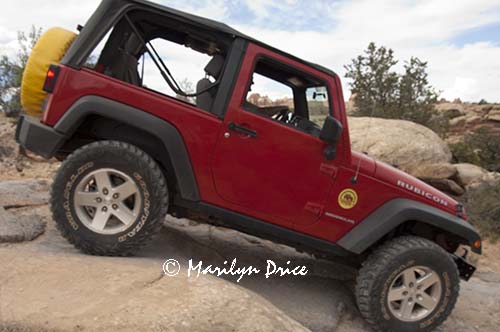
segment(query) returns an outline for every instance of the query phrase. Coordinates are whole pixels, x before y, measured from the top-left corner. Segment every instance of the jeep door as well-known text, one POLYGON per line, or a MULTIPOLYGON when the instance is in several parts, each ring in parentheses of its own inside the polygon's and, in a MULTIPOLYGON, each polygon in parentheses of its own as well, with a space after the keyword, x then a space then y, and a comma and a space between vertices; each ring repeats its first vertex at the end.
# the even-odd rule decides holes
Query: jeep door
POLYGON ((232 204, 239 212, 277 224, 290 227, 296 222, 303 225, 315 223, 321 215, 333 183, 334 161, 326 161, 323 155, 326 144, 318 138, 320 127, 304 121, 304 129, 298 129, 293 123, 284 123, 284 116, 293 117, 293 113, 301 112, 301 118, 310 116, 306 112, 308 100, 316 96, 316 89, 323 94, 321 104, 326 107, 325 114, 331 111, 333 98, 328 91, 327 75, 298 62, 250 43, 246 53, 233 95, 224 118, 224 125, 217 144, 212 162, 213 177, 217 193, 224 201, 232 204), (282 87, 269 91, 270 95, 260 95, 254 86, 265 86, 269 80, 280 83, 282 87), (293 94, 288 98, 282 98, 290 88, 293 94), (315 85, 312 89, 305 87, 315 85))

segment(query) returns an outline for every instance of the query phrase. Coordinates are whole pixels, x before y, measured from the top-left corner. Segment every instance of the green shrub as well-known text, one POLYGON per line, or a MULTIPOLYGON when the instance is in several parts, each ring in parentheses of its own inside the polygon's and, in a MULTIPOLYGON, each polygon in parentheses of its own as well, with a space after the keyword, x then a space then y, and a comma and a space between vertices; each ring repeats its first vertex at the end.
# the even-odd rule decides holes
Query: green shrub
POLYGON ((500 170, 500 136, 492 134, 485 129, 482 128, 474 133, 467 134, 462 142, 450 145, 450 148, 456 161, 460 163, 469 163, 477 165, 492 171, 496 171, 500 170))
POLYGON ((480 232, 482 236, 497 240, 500 238, 500 181, 495 184, 485 184, 469 191, 466 196, 465 201, 465 205, 469 220, 480 232))

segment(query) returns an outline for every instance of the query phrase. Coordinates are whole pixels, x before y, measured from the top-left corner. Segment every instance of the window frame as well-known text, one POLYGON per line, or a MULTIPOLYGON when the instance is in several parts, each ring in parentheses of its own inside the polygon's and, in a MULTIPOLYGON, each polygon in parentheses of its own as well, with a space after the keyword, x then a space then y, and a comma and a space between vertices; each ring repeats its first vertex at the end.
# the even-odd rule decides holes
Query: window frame
MULTIPOLYGON (((304 134, 305 132, 294 126, 273 119, 258 112, 246 108, 245 103, 247 100, 253 80, 253 76, 256 72, 256 68, 259 62, 259 61, 266 60, 272 64, 290 70, 290 72, 295 72, 305 77, 311 77, 318 81, 327 89, 328 97, 329 112, 328 115, 335 118, 335 108, 333 103, 334 99, 332 93, 330 85, 328 81, 311 73, 298 68, 292 64, 286 63, 270 55, 259 52, 254 57, 252 64, 252 68, 249 75, 244 94, 240 103, 239 107, 246 112, 252 113, 281 125, 294 129, 304 134)), ((293 97, 294 103, 294 108, 296 108, 295 102, 296 104, 295 88, 282 82, 275 81, 291 88, 294 95, 293 97)), ((309 118, 309 108, 306 101, 307 120, 311 121, 309 118)), ((304 90, 304 95, 307 99, 306 90, 304 90)), ((273 80, 272 78, 259 74, 269 79, 273 80)))
MULTIPOLYGON (((199 111, 213 115, 222 120, 224 119, 234 90, 238 83, 238 79, 245 56, 245 52, 250 42, 240 37, 232 38, 225 36, 225 42, 227 46, 225 54, 225 62, 221 73, 219 85, 214 98, 214 102, 210 111, 204 110, 190 103, 165 94, 153 89, 148 88, 141 86, 134 86, 136 87, 174 101, 180 102, 199 111)), ((198 25, 190 22, 183 22, 182 20, 167 13, 158 13, 157 11, 139 6, 130 6, 117 13, 114 18, 106 23, 106 29, 100 31, 99 37, 90 38, 86 37, 85 54, 83 57, 80 52, 78 62, 74 59, 68 60, 74 56, 67 56, 67 65, 73 63, 73 67, 95 73, 112 79, 116 78, 98 72, 93 69, 83 67, 84 63, 109 33, 109 38, 120 21, 127 19, 124 17, 136 11, 148 12, 160 15, 166 19, 172 19, 187 24, 195 29, 198 25)), ((105 41, 104 50, 109 39, 105 41)), ((119 80, 126 85, 130 83, 119 80)), ((97 59, 99 61, 102 50, 97 59)), ((218 35, 224 35, 217 32, 218 35)), ((166 39, 164 39, 169 42, 173 42, 166 39)), ((207 29, 204 31, 211 31, 207 29)))

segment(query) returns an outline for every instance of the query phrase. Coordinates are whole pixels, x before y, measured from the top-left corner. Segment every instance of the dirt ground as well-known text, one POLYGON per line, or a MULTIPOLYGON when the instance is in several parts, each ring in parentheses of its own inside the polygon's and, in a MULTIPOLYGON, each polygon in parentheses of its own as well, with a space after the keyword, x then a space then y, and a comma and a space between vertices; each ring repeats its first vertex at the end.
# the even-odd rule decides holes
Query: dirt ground
MULTIPOLYGON (((46 203, 29 206, 8 208, 9 213, 19 216, 41 216, 47 225, 45 233, 33 241, 16 244, 0 244, 0 331, 222 331, 312 331, 317 332, 346 331, 370 331, 359 314, 351 290, 355 272, 334 262, 319 260, 288 247, 261 240, 235 231, 196 223, 191 221, 168 218, 162 231, 136 258, 111 258, 88 256, 77 251, 61 237, 55 228, 46 203), (190 258, 208 265, 220 266, 225 262, 236 258, 240 266, 255 266, 263 268, 268 258, 283 266, 288 260, 297 265, 307 266, 309 272, 306 277, 265 278, 261 275, 245 277, 238 284, 233 277, 203 276, 196 278, 186 276, 190 258), (178 260, 181 267, 179 275, 172 277, 165 276, 162 269, 164 261, 172 258, 178 260)), ((454 332, 496 332, 500 323, 500 243, 484 243, 484 255, 478 258, 478 271, 471 281, 461 283, 461 294, 455 310, 439 331, 454 332)), ((17 147, 13 141, 13 122, 0 118, 0 181, 35 178, 50 180, 58 165, 56 161, 44 162, 31 158, 16 156, 17 147)))
MULTIPOLYGON (((16 215, 42 215, 47 223, 46 233, 32 242, 0 245, 0 327, 0 331, 254 331, 315 331, 319 332, 344 331, 370 331, 358 313, 351 290, 354 271, 330 261, 318 260, 289 248, 234 231, 196 223, 191 221, 168 218, 162 231, 136 258, 111 258, 88 256, 77 251, 62 238, 54 227, 47 206, 9 209, 16 215), (233 276, 216 277, 208 275, 197 278, 187 276, 189 258, 203 262, 204 266, 211 265, 218 266, 237 257, 239 266, 255 266, 264 269, 265 260, 270 259, 282 266, 287 261, 307 267, 309 272, 306 277, 266 278, 262 275, 243 278, 239 284, 233 276), (171 258, 178 260, 181 266, 180 274, 175 277, 163 276, 162 263, 171 258)), ((461 282, 461 294, 455 310, 440 331, 473 331, 496 332, 500 323, 500 273, 491 265, 480 265, 478 273, 470 282, 461 282)), ((496 244, 488 247, 498 249, 496 244)))

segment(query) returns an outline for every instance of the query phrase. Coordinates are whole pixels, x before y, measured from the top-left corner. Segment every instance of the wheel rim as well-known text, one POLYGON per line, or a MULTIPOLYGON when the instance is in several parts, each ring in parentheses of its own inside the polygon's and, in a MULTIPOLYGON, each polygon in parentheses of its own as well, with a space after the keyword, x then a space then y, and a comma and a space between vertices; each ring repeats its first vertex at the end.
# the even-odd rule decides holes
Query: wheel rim
POLYGON ((427 317, 435 310, 439 303, 442 295, 442 286, 440 277, 435 271, 427 267, 419 266, 415 266, 404 270, 394 279, 389 289, 387 297, 388 305, 391 312, 398 320, 409 322, 413 322, 421 320, 427 317))
POLYGON ((124 173, 117 170, 107 168, 93 171, 85 176, 78 184, 75 189, 73 202, 76 213, 79 219, 87 228, 96 233, 109 235, 121 233, 129 228, 136 221, 142 206, 142 200, 139 188, 134 180, 124 173))

